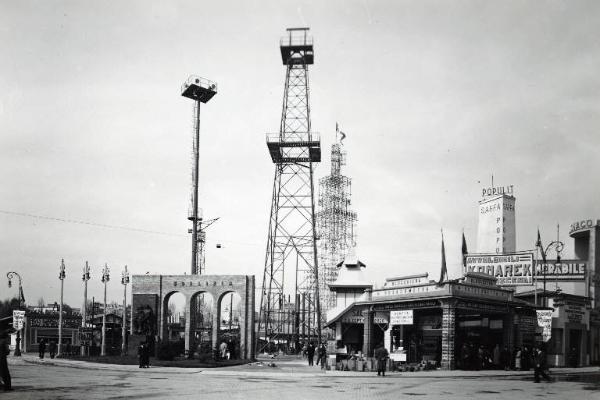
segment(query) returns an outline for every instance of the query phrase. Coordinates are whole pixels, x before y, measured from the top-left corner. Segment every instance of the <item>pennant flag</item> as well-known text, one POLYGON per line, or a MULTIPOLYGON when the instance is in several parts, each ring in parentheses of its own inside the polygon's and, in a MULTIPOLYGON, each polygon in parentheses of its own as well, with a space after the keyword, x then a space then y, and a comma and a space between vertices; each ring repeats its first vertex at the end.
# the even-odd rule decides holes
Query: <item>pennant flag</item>
POLYGON ((462 252, 463 262, 463 266, 466 267, 466 258, 468 253, 466 239, 463 231, 462 236, 462 252))
POLYGON ((446 263, 445 250, 444 240, 443 235, 443 230, 442 232, 442 247, 441 254, 442 252, 441 272, 440 279, 438 283, 439 284, 441 285, 444 280, 444 278, 448 279, 448 275, 446 263))
POLYGON ((25 299, 23 291, 22 286, 20 286, 20 294, 19 292, 20 299, 20 303, 24 305, 25 305, 25 299))
POLYGON ((540 232, 538 228, 537 237, 536 246, 539 247, 541 254, 543 262, 544 263, 546 263, 546 256, 541 240, 540 232))
POLYGON ((341 131, 339 132, 341 136, 340 143, 346 138, 346 134, 343 132, 341 131))

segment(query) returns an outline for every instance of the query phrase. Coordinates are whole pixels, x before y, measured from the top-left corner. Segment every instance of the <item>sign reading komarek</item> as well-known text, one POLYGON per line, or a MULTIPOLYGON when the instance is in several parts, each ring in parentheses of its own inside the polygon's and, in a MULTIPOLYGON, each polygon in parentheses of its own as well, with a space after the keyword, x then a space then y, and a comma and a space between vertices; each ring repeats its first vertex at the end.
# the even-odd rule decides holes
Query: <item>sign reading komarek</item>
POLYGON ((471 272, 484 273, 496 277, 498 285, 503 286, 533 285, 533 280, 534 262, 533 253, 523 252, 519 253, 513 253, 501 255, 491 254, 466 255, 466 272, 471 272))

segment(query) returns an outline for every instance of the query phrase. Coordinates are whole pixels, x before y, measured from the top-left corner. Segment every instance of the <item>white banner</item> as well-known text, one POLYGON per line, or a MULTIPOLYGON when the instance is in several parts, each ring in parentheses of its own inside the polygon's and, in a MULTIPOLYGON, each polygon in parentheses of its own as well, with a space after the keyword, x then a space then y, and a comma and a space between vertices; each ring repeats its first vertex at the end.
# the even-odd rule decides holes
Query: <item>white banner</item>
POLYGON ((551 310, 536 310, 537 316, 537 322, 538 326, 542 328, 542 337, 544 342, 547 342, 551 337, 552 313, 554 312, 551 310))
POLYGON ((13 310, 13 328, 17 330, 21 330, 23 328, 24 322, 25 311, 17 310, 13 310))
POLYGON ((390 311, 390 325, 413 325, 413 310, 400 310, 398 311, 390 311))

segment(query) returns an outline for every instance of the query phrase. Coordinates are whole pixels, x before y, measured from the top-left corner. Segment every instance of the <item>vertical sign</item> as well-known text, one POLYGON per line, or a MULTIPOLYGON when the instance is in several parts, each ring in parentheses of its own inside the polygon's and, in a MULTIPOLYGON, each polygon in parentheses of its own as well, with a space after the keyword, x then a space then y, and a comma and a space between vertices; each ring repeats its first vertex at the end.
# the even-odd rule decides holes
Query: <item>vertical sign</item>
POLYGON ((544 342, 547 342, 551 337, 552 310, 536 310, 537 316, 537 322, 538 326, 542 328, 542 337, 544 342))
POLYGON ((13 328, 16 330, 20 330, 23 328, 24 322, 25 311, 17 310, 13 310, 13 328))

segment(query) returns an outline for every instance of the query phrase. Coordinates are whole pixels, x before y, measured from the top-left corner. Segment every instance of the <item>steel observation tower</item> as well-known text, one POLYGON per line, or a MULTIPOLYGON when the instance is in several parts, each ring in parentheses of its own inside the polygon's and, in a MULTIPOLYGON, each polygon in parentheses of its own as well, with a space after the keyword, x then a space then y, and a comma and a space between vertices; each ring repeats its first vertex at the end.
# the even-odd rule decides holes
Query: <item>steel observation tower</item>
POLYGON ((303 340, 321 340, 321 314, 319 298, 319 281, 313 175, 315 166, 321 159, 320 136, 311 130, 308 66, 314 63, 313 40, 308 34, 309 28, 289 28, 286 35, 279 40, 282 63, 287 67, 280 127, 279 132, 266 134, 267 146, 275 168, 263 280, 261 295, 258 334, 257 351, 263 351, 268 343, 288 343, 303 340))

